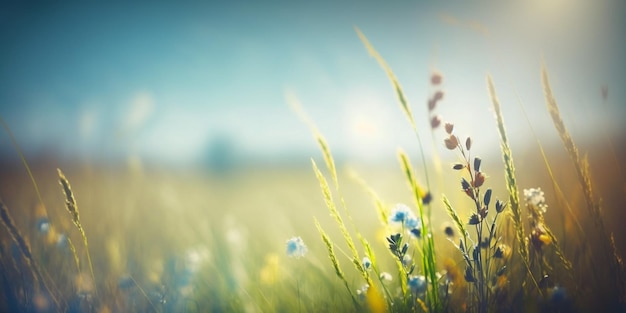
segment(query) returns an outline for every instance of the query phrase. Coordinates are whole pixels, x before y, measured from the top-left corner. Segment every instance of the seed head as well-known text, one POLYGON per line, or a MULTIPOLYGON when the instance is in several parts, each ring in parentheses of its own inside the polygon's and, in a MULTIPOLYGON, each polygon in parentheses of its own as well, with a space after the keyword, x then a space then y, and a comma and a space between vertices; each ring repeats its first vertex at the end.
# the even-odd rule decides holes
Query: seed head
POLYGON ((446 146, 449 150, 453 150, 457 148, 458 146, 458 139, 456 136, 452 135, 449 136, 449 137, 444 140, 444 142, 446 146))
POLYGON ((454 124, 447 122, 446 122, 444 126, 446 131, 449 135, 451 135, 454 129, 454 124))
POLYGON ((433 85, 437 85, 441 84, 442 80, 442 75, 438 72, 433 72, 431 76, 431 84, 433 85))

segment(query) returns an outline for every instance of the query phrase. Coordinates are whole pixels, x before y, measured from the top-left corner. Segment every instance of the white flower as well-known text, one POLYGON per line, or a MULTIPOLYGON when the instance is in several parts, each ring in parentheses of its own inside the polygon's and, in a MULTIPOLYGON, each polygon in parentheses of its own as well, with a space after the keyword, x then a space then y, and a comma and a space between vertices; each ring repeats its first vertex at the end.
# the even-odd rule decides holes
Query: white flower
POLYGON ((306 254, 308 250, 303 240, 299 237, 293 237, 287 241, 287 244, 286 253, 289 257, 293 257, 298 258, 302 257, 306 254))
POLYGON ((547 204, 545 204, 545 200, 544 193, 541 189, 542 188, 532 188, 528 189, 524 189, 523 191, 526 202, 532 205, 538 207, 544 214, 547 210, 547 204))
POLYGON ((387 272, 382 272, 380 275, 381 280, 386 281, 392 281, 393 278, 392 275, 387 272))

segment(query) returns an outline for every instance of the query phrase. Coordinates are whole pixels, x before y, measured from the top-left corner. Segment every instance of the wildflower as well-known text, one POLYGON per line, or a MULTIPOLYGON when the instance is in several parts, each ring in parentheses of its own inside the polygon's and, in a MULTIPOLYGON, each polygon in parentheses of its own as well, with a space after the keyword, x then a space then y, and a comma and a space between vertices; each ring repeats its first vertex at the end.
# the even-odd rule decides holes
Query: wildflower
POLYGON ((547 211, 547 204, 545 204, 544 192, 539 188, 532 188, 528 189, 524 189, 524 191, 523 192, 527 203, 537 207, 544 213, 547 211))
POLYGON ((392 275, 390 273, 386 272, 382 272, 380 275, 380 279, 384 281, 392 281, 393 279, 392 275))
POLYGON ((420 226, 420 219, 414 216, 408 216, 405 220, 404 224, 406 227, 411 229, 416 228, 420 226))
POLYGON ((432 194, 430 192, 426 192, 426 193, 422 198, 422 203, 426 205, 428 205, 432 200, 432 194))
POLYGON ((532 244, 537 250, 541 250, 542 246, 546 246, 552 243, 552 240, 550 236, 546 234, 545 228, 540 224, 539 224, 531 230, 530 240, 532 244))
POLYGON ((59 234, 56 240, 56 246, 60 248, 64 248, 67 247, 68 243, 68 239, 66 235, 64 234, 59 234))
POLYGON ((49 221, 47 217, 41 217, 37 220, 36 225, 37 229, 40 233, 45 234, 47 234, 50 229, 50 225, 49 221))
POLYGON ((286 252, 289 257, 293 257, 298 258, 302 257, 306 254, 308 250, 303 240, 299 237, 292 237, 292 238, 288 240, 286 246, 287 244, 286 252))
POLYGON ((554 303, 563 303, 567 298, 566 289, 557 285, 552 289, 551 296, 551 301, 554 303))
POLYGON ((421 228, 417 227, 410 230, 411 235, 412 235, 416 238, 418 239, 421 238, 421 228))
POLYGON ((362 298, 364 299, 366 295, 370 285, 366 284, 361 287, 361 288, 356 290, 357 295, 362 298))
POLYGON ((278 255, 274 254, 268 254, 265 259, 265 263, 264 267, 260 270, 260 279, 262 283, 270 285, 277 281, 279 272, 279 259, 278 255))
POLYGON ((390 222, 399 223, 406 227, 410 229, 418 227, 421 223, 421 222, 410 209, 410 208, 403 204, 397 204, 392 211, 389 220, 390 222))
POLYGON ((454 230, 452 226, 448 223, 444 224, 444 233, 445 233, 447 237, 453 237, 454 235, 454 230))
POLYGON ((32 303, 34 307, 36 312, 48 312, 52 311, 51 306, 51 302, 49 298, 49 297, 42 293, 36 293, 33 297, 32 299, 32 303))
POLYGON ((412 259, 410 255, 404 255, 402 260, 402 264, 405 266, 407 266, 411 265, 412 261, 412 259))
POLYGON ((414 275, 409 277, 408 284, 412 291, 416 293, 424 293, 426 290, 427 285, 426 283, 426 279, 423 275, 415 276, 414 275))
POLYGON ((368 257, 364 257, 362 260, 362 264, 365 269, 368 270, 370 269, 372 264, 370 259, 368 257))

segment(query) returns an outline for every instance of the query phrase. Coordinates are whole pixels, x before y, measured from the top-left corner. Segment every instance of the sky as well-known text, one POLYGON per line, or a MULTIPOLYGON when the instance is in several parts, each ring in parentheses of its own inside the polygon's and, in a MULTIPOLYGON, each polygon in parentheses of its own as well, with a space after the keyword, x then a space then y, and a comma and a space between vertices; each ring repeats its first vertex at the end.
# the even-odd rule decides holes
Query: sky
MULTIPOLYGON (((428 82, 433 69, 443 73, 444 100, 436 110, 444 120, 454 122, 459 135, 471 135, 478 148, 498 150, 493 114, 486 89, 486 74, 492 74, 513 142, 525 142, 533 131, 547 140, 556 136, 545 107, 540 78, 542 60, 546 65, 563 115, 575 138, 593 139, 600 127, 607 132, 624 133, 626 70, 624 32, 626 28, 626 4, 622 1, 536 1, 437 1, 253 1, 161 3, 108 3, 0 4, 0 116, 6 121, 26 155, 35 158, 46 155, 97 162, 113 162, 136 159, 165 164, 200 163, 223 150, 227 157, 268 162, 298 158, 306 164, 310 155, 317 155, 315 143, 308 128, 289 107, 288 99, 297 98, 338 156, 352 159, 377 160, 393 157, 399 145, 413 154, 416 150, 415 136, 400 109, 388 78, 361 43, 353 27, 358 27, 392 67, 407 95, 429 154, 432 138, 442 138, 442 131, 431 135, 425 103, 435 90, 428 82), (599 92, 604 84, 609 87, 609 99, 604 103, 599 92)), ((0 136, 0 159, 17 156, 5 133, 0 136)))

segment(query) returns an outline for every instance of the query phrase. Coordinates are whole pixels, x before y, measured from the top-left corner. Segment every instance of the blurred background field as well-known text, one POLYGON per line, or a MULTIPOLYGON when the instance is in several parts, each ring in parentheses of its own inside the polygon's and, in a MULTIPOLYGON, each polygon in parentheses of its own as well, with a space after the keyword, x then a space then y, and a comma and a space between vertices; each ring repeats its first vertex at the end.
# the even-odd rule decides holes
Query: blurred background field
MULTIPOLYGON (((617 250, 626 254, 623 204, 626 191, 625 105, 626 47, 621 39, 626 5, 615 0, 591 3, 562 1, 472 5, 432 4, 405 1, 388 4, 369 2, 268 3, 264 4, 123 5, 65 4, 0 6, 0 114, 12 131, 32 169, 44 203, 39 203, 33 186, 7 133, 0 136, 0 196, 32 250, 34 258, 70 312, 181 311, 347 311, 355 309, 333 270, 312 218, 317 218, 332 238, 342 237, 324 203, 309 158, 324 163, 309 129, 288 106, 288 98, 297 97, 325 136, 339 164, 340 182, 352 219, 377 252, 383 269, 392 272, 394 266, 370 196, 352 177, 354 172, 368 183, 389 206, 414 202, 395 155, 399 146, 406 150, 414 164, 421 164, 417 144, 386 77, 358 39, 352 26, 358 26, 383 55, 404 87, 422 137, 434 196, 433 221, 440 265, 448 257, 461 261, 442 231, 450 222, 439 197, 444 192, 464 218, 469 216, 463 205, 472 206, 459 190, 460 175, 449 168, 458 158, 443 146, 444 130, 431 131, 426 100, 433 91, 428 79, 433 70, 443 73, 444 98, 437 109, 443 120, 453 122, 460 136, 471 136, 495 197, 508 199, 498 138, 485 81, 486 72, 494 76, 511 140, 520 189, 540 187, 546 192, 547 220, 571 261, 588 262, 590 248, 580 248, 584 237, 568 214, 548 175, 533 134, 542 142, 563 195, 586 230, 591 230, 580 185, 546 109, 539 72, 542 59, 547 65, 565 122, 582 152, 588 154, 595 193, 603 205, 605 226, 614 233, 617 250), (72 184, 93 262, 95 285, 87 271, 78 272, 64 236, 71 238, 84 264, 86 248, 65 207, 65 200, 55 169, 61 168, 72 184), (310 251, 302 260, 287 257, 284 243, 293 236, 301 236, 310 251)), ((7 230, 0 229, 2 275, 0 311, 48 311, 53 300, 36 291, 7 230)), ((346 247, 336 238, 339 257, 355 291, 364 283, 349 266, 346 247)), ((600 291, 581 286, 581 308, 602 307, 600 291)))

